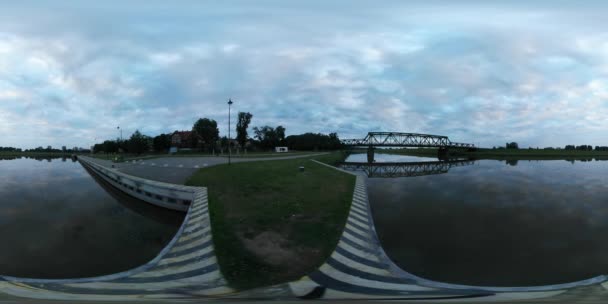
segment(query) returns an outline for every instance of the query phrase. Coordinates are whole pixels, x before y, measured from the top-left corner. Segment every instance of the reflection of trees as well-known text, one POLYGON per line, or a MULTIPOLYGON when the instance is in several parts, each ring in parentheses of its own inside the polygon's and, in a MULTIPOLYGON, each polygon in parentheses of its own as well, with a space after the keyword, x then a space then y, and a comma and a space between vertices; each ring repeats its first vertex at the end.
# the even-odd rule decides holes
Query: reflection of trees
POLYGON ((510 165, 511 166, 517 166, 518 162, 518 160, 516 159, 511 159, 509 160, 505 160, 506 164, 510 165))
POLYGON ((349 162, 339 163, 338 166, 343 169, 353 171, 363 171, 370 177, 411 177, 446 173, 453 167, 468 166, 474 164, 475 160, 452 160, 448 161, 415 162, 385 163, 349 162))

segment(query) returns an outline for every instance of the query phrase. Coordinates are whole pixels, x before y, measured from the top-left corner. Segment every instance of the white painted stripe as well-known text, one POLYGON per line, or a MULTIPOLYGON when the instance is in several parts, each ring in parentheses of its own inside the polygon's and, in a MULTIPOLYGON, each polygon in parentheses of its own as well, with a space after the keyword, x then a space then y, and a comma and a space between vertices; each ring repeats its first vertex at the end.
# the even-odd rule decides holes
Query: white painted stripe
POLYGON ((213 250, 213 246, 208 246, 198 251, 184 255, 179 256, 170 258, 165 258, 160 260, 158 264, 159 265, 164 265, 183 261, 199 257, 212 251, 213 250))
POLYGON ((355 217, 357 219, 366 223, 370 222, 368 220, 368 219, 353 212, 352 213, 351 211, 349 216, 352 218, 355 217))
POLYGON ((195 227, 200 227, 204 222, 202 218, 197 218, 199 219, 189 220, 186 224, 184 229, 184 233, 188 233, 195 229, 195 227))
POLYGON ((207 211, 208 211, 207 205, 203 207, 196 210, 193 210, 192 214, 191 215, 191 216, 195 216, 203 213, 207 211))
POLYGON ((362 222, 353 217, 350 217, 349 220, 354 222, 355 223, 364 227, 369 227, 369 224, 367 223, 362 222))
POLYGON ((364 287, 367 287, 383 289, 405 291, 431 291, 436 289, 415 285, 409 284, 403 284, 389 283, 365 279, 342 272, 334 268, 328 264, 324 264, 318 269, 322 272, 328 276, 333 278, 337 280, 364 287))
POLYGON ((372 238, 371 234, 367 231, 364 231, 348 223, 346 225, 347 229, 348 228, 356 233, 357 233, 365 237, 372 239, 372 238))
MULTIPOLYGON (((199 231, 190 234, 184 235, 182 235, 178 240, 176 244, 176 246, 179 246, 179 243, 193 239, 201 237, 204 234, 209 231, 210 227, 208 226, 203 229, 199 231)), ((207 237, 211 237, 210 233, 207 237)))
POLYGON ((132 276, 134 278, 149 278, 182 273, 199 269, 218 263, 215 257, 210 257, 210 258, 200 261, 195 262, 185 265, 177 267, 171 267, 166 269, 153 271, 149 271, 145 272, 132 276))
POLYGON ((122 283, 102 282, 80 283, 65 284, 66 286, 83 288, 98 289, 108 289, 131 290, 129 289, 138 290, 163 290, 169 288, 192 286, 200 286, 206 282, 212 282, 222 277, 219 270, 204 274, 188 278, 160 282, 140 283, 122 283))
MULTIPOLYGON (((350 253, 359 257, 370 261, 379 263, 381 262, 379 258, 376 254, 363 251, 353 247, 348 244, 344 242, 339 242, 338 246, 350 253)), ((336 253, 335 251, 334 254, 336 253)))
POLYGON ((367 205, 367 201, 359 199, 353 199, 353 202, 361 205, 367 205))
POLYGON ((333 255, 332 253, 332 258, 352 268, 358 269, 358 270, 378 275, 392 277, 392 274, 388 271, 387 270, 369 266, 355 261, 348 258, 342 255, 337 252, 336 251, 333 255))
POLYGON ((371 249, 375 249, 375 247, 374 245, 369 243, 367 240, 360 239, 356 237, 345 231, 344 231, 342 236, 355 243, 365 248, 371 249))
POLYGON ((196 240, 191 243, 179 246, 172 247, 170 252, 176 252, 188 249, 204 244, 207 240, 205 238, 201 238, 201 239, 196 240))
POLYGON ((362 212, 366 214, 368 213, 368 210, 366 208, 362 207, 359 205, 354 204, 352 205, 353 209, 354 209, 358 211, 362 212))

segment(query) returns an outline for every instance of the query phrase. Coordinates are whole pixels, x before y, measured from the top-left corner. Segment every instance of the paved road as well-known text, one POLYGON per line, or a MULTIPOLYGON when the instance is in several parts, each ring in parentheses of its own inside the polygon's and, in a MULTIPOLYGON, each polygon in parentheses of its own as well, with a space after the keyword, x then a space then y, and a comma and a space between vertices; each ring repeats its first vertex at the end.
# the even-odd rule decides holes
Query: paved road
MULTIPOLYGON (((91 158, 92 161, 107 167, 114 167, 127 174, 152 180, 177 184, 184 184, 191 175, 195 173, 199 169, 216 165, 228 163, 228 159, 224 157, 162 157, 160 158, 146 159, 138 161, 133 161, 121 163, 112 163, 111 161, 91 158)), ((257 158, 253 157, 249 158, 233 158, 232 163, 258 161, 278 160, 310 157, 327 154, 328 153, 317 153, 315 154, 301 154, 297 155, 257 158)))

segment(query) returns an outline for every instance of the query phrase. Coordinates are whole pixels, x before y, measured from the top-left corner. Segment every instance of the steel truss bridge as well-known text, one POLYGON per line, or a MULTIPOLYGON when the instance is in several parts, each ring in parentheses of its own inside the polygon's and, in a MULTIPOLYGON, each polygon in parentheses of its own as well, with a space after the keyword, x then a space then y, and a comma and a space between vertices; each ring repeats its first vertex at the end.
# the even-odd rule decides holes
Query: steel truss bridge
POLYGON ((425 147, 448 148, 475 148, 475 144, 451 142, 447 136, 423 134, 394 132, 369 132, 365 138, 361 139, 349 139, 341 140, 341 143, 346 146, 385 147, 425 147))
POLYGON ((447 161, 413 162, 388 163, 349 162, 339 163, 337 167, 351 171, 363 171, 370 177, 380 177, 384 178, 403 177, 411 177, 438 174, 443 174, 448 172, 450 168, 473 165, 476 162, 473 160, 451 160, 447 161))

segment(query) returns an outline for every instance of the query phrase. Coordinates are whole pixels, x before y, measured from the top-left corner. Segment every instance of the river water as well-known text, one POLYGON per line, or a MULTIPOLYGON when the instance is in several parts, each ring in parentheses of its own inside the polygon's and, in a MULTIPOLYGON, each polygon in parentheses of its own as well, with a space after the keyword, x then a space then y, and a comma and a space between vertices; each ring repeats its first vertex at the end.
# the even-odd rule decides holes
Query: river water
POLYGON ((142 265, 155 257, 173 237, 183 220, 183 214, 153 206, 125 195, 94 179, 80 164, 69 159, 34 159, 21 158, 0 160, 0 239, 3 244, 0 251, 0 275, 40 278, 71 278, 97 276, 126 270, 142 265))
MULTIPOLYGON (((401 268, 420 277, 443 282, 491 286, 518 286, 566 283, 608 273, 608 161, 571 161, 561 160, 539 161, 513 161, 482 160, 462 163, 443 172, 413 177, 369 178, 367 182, 371 207, 379 239, 388 256, 401 268)), ((376 162, 390 162, 437 161, 429 158, 376 154, 376 162)), ((349 156, 348 161, 366 161, 365 153, 349 156)))

